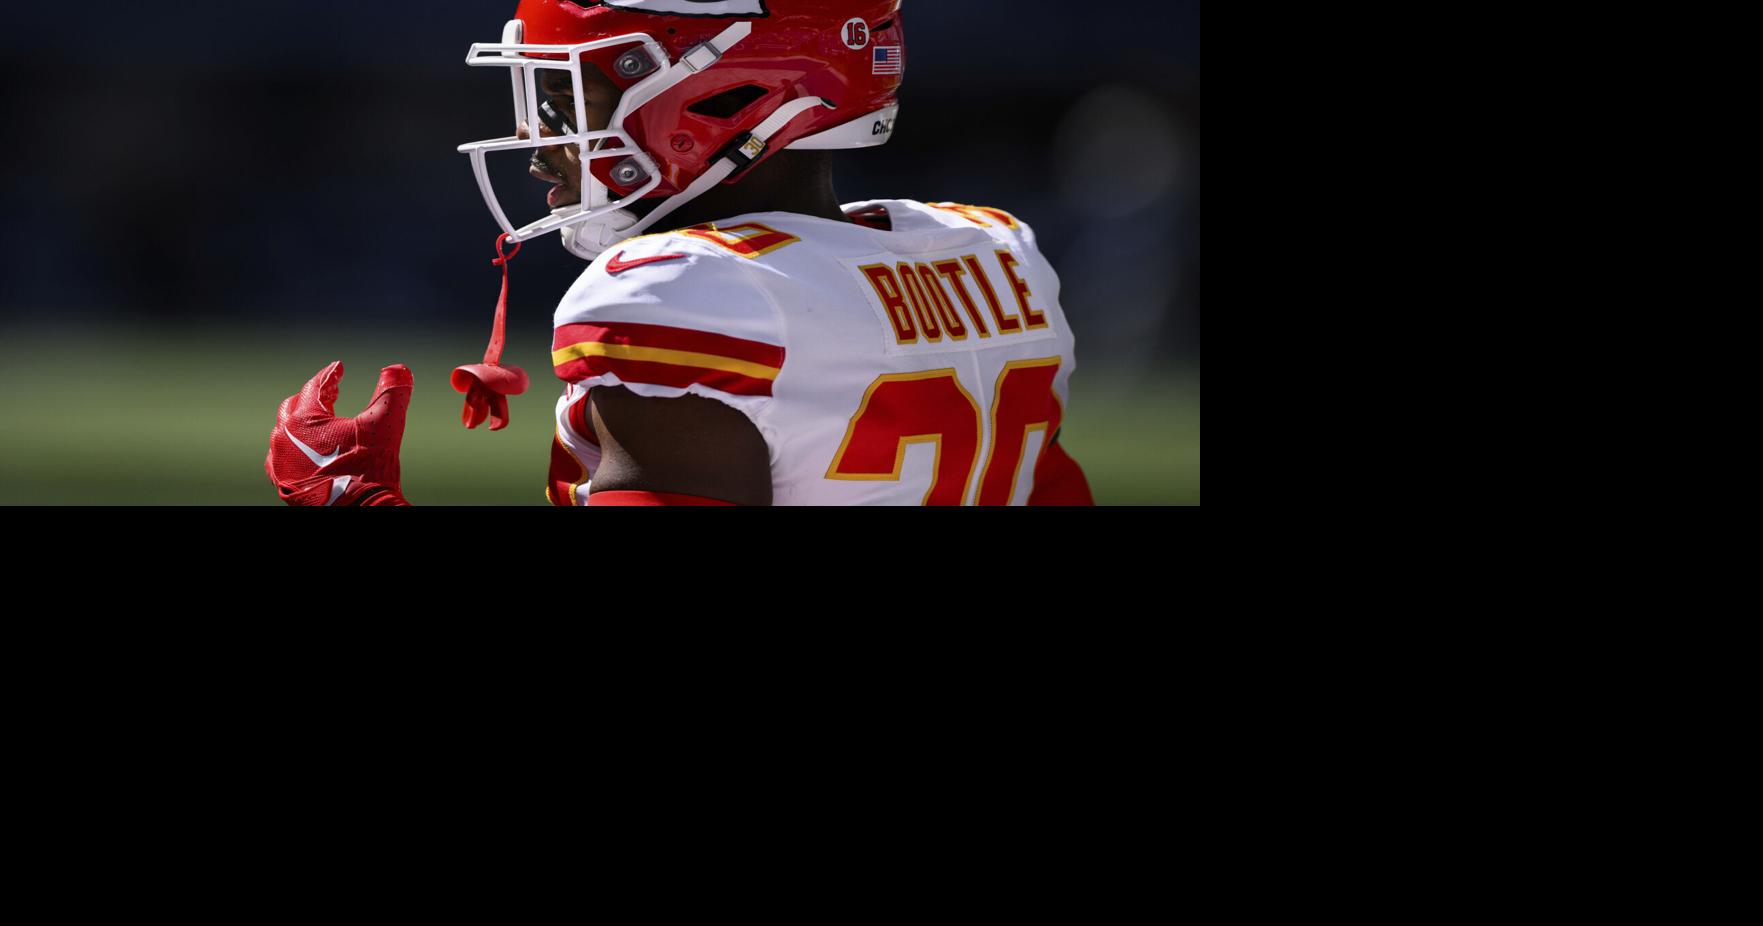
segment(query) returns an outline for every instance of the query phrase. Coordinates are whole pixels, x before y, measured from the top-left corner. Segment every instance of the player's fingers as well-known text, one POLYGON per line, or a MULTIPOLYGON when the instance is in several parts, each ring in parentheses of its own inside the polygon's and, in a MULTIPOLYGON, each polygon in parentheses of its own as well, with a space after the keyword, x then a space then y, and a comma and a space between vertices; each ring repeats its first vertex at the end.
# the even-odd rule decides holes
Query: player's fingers
POLYGON ((413 389, 413 377, 410 370, 401 363, 383 369, 373 398, 357 420, 364 428, 379 429, 393 429, 401 435, 413 389))
POLYGON ((340 382, 345 372, 342 361, 337 361, 324 368, 301 390, 294 410, 296 414, 304 416, 333 415, 340 382))

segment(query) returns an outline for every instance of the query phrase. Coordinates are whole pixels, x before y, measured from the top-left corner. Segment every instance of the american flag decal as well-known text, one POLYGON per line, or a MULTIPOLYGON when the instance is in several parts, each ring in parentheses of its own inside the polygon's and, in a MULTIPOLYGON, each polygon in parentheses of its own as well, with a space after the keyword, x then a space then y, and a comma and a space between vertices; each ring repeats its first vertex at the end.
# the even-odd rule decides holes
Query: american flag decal
POLYGON ((903 46, 875 46, 873 54, 873 74, 878 75, 903 74, 903 46))

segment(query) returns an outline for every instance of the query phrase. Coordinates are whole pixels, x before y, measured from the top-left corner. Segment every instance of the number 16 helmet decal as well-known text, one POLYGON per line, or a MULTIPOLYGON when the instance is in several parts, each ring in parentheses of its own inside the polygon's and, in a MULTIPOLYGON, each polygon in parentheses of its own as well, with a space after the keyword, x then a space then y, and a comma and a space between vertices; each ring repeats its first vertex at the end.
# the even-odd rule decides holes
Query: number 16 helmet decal
POLYGON ((510 69, 516 125, 529 125, 533 138, 507 137, 463 144, 488 207, 507 236, 518 242, 561 230, 566 248, 586 260, 655 226, 662 218, 720 183, 735 183, 746 169, 782 149, 843 149, 883 145, 892 134, 905 55, 898 0, 522 0, 500 43, 472 45, 467 65, 510 69), (576 146, 583 166, 582 200, 523 226, 512 225, 491 183, 486 154, 558 145, 576 146), (594 66, 623 93, 603 130, 588 130, 582 69, 594 66), (538 90, 539 73, 549 70, 570 77, 576 112, 557 113, 538 90), (629 208, 644 199, 660 200, 647 213, 629 208), (540 137, 541 122, 555 134, 540 137))

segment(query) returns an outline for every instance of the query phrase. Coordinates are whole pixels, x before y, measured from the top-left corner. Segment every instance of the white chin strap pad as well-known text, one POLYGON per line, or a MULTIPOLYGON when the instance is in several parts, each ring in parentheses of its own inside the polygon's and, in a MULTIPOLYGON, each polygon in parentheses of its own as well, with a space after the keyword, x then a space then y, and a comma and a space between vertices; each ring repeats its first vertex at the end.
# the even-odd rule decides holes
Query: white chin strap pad
MULTIPOLYGON (((635 235, 631 230, 638 223, 638 217, 628 210, 620 209, 584 223, 563 227, 560 231, 562 243, 566 251, 579 258, 591 262, 607 249, 621 241, 635 235)), ((564 207, 570 211, 577 207, 564 207)))

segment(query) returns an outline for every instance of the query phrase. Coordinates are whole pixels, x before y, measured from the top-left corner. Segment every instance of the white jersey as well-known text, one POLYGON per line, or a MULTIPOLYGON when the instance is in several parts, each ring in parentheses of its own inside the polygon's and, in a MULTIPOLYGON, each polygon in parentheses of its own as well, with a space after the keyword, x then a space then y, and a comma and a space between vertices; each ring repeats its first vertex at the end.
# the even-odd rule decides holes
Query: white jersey
POLYGON ((774 504, 782 505, 1026 504, 1036 492, 1037 468, 1059 431, 1074 363, 1074 340, 1059 303, 1060 283, 1027 225, 999 209, 882 199, 844 207, 859 221, 844 222, 783 212, 752 213, 689 229, 635 238, 602 254, 567 293, 555 316, 554 368, 568 386, 560 403, 549 496, 556 505, 586 505, 598 453, 584 400, 594 386, 616 384, 647 397, 703 396, 728 404, 749 417, 769 447, 774 504), (861 221, 886 215, 891 231, 861 221))

